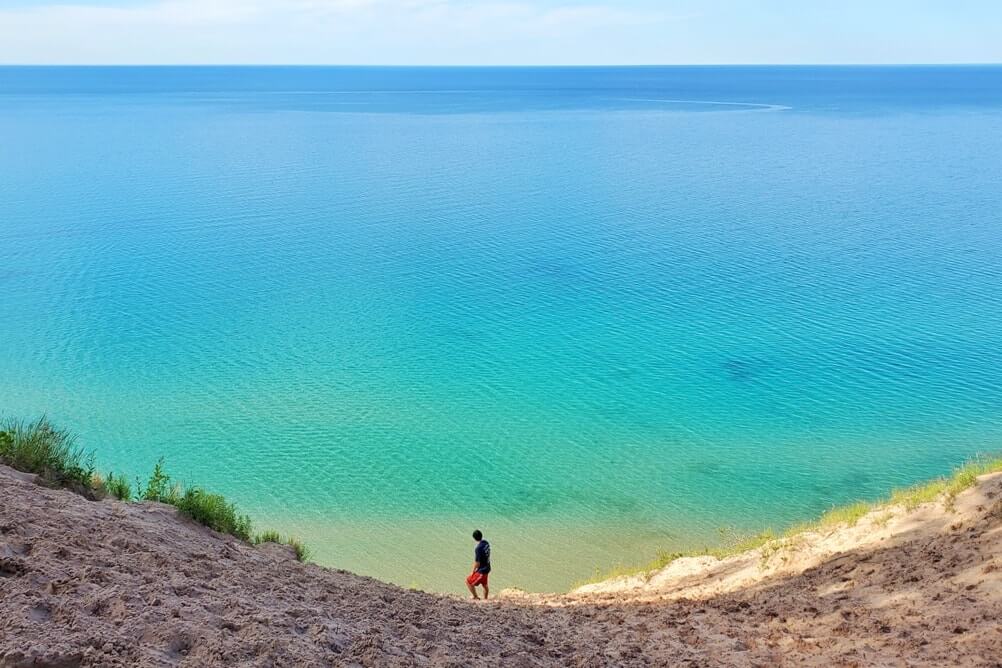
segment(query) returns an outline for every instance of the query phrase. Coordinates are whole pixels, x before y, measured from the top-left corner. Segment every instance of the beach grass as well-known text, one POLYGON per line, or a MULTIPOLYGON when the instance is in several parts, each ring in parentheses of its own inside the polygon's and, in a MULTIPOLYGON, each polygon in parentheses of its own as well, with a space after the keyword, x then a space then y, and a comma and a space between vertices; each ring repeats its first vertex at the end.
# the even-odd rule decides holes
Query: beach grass
POLYGON ((298 561, 303 562, 309 561, 312 556, 310 549, 300 540, 294 536, 283 537, 279 532, 272 530, 268 530, 256 535, 255 535, 252 542, 256 545, 269 542, 288 546, 292 548, 298 561))
POLYGON ((797 524, 778 535, 771 529, 743 538, 735 538, 733 532, 721 530, 725 538, 721 545, 682 552, 659 551, 655 559, 645 564, 633 566, 618 566, 608 571, 598 572, 590 579, 576 583, 575 587, 621 577, 640 576, 648 577, 680 558, 709 556, 722 559, 756 549, 763 548, 763 561, 767 561, 770 555, 792 544, 795 539, 808 532, 830 530, 841 527, 854 526, 865 516, 874 511, 884 509, 885 513, 877 517, 878 524, 886 524, 892 515, 890 509, 896 505, 910 511, 923 504, 941 501, 946 509, 952 510, 958 494, 975 485, 979 476, 1002 471, 1002 454, 976 457, 955 469, 952 474, 906 488, 894 490, 886 497, 877 501, 861 501, 831 508, 814 521, 797 524))
POLYGON ((210 492, 197 485, 185 485, 172 479, 166 470, 164 460, 159 459, 145 484, 136 479, 135 491, 125 475, 111 472, 103 476, 96 472, 94 458, 77 445, 72 434, 66 430, 55 428, 44 416, 30 422, 13 419, 0 420, 0 462, 18 470, 38 475, 42 480, 55 486, 65 487, 94 500, 111 496, 121 501, 154 501, 174 506, 183 515, 214 530, 232 535, 246 542, 257 543, 272 540, 292 547, 298 560, 305 561, 310 557, 310 550, 298 539, 290 537, 283 540, 278 532, 266 531, 255 538, 250 517, 239 512, 236 506, 222 495, 210 492))
POLYGON ((127 478, 124 474, 116 474, 113 472, 109 472, 103 481, 104 487, 109 494, 119 500, 124 501, 128 501, 132 500, 132 487, 127 478))
POLYGON ((33 473, 50 484, 72 487, 81 492, 91 491, 91 479, 95 471, 92 457, 87 456, 81 447, 76 445, 74 436, 66 430, 54 428, 44 416, 30 422, 12 419, 4 420, 0 425, 0 461, 16 469, 33 473))
POLYGON ((286 540, 286 544, 293 548, 293 550, 298 561, 305 562, 312 560, 312 553, 310 549, 307 545, 297 538, 289 536, 286 540))
POLYGON ((253 540, 254 544, 260 544, 269 542, 274 543, 282 544, 283 540, 279 532, 272 530, 267 530, 259 534, 255 535, 253 540))
POLYGON ((234 504, 228 501, 221 495, 208 492, 199 487, 187 487, 180 495, 175 505, 181 513, 202 524, 222 533, 228 533, 250 543, 252 535, 251 530, 251 521, 249 516, 239 514, 234 504))

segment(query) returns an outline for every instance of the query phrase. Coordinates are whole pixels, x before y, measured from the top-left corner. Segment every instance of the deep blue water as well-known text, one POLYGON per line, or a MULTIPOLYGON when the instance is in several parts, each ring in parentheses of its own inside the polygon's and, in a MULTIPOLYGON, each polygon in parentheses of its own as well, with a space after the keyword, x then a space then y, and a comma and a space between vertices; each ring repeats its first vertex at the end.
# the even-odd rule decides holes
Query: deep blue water
POLYGON ((719 540, 720 528, 739 533, 804 520, 827 507, 946 472, 969 456, 1002 448, 1002 67, 358 68, 212 68, 0 68, 0 412, 27 417, 43 412, 77 432, 103 466, 144 474, 162 454, 172 472, 231 495, 264 526, 290 527, 316 549, 319 560, 409 585, 458 590, 471 557, 470 529, 481 526, 494 546, 497 587, 560 588, 611 565, 647 561, 657 548, 676 549, 719 540))

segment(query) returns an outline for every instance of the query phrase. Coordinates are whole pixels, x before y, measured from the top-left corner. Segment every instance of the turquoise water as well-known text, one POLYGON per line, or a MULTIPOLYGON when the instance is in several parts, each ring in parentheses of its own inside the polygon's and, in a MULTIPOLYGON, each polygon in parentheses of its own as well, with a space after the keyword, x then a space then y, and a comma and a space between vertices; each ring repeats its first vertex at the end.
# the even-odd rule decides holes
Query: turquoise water
POLYGON ((0 412, 28 417, 42 412, 76 431, 104 466, 145 474, 161 454, 174 474, 224 492, 252 513, 258 525, 291 528, 314 547, 319 561, 409 585, 458 592, 472 556, 471 529, 481 527, 495 548, 495 585, 556 590, 617 564, 648 561, 658 548, 677 549, 718 541, 721 527, 740 532, 801 521, 828 507, 942 473, 975 453, 1002 448, 1002 68, 341 69, 335 68, 0 68, 0 412))

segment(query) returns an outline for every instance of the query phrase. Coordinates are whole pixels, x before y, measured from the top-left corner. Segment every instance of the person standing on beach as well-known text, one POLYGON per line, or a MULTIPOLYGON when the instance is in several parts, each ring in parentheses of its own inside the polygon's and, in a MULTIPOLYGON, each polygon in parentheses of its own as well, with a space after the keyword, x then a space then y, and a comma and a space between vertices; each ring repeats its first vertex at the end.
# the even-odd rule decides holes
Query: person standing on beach
POLYGON ((474 563, 471 575, 467 577, 466 581, 468 588, 474 599, 479 599, 476 589, 477 586, 482 586, 484 591, 483 599, 487 600, 489 595, 488 576, 491 570, 490 558, 491 548, 489 542, 483 539, 483 533, 479 530, 475 530, 472 535, 476 542, 474 563))

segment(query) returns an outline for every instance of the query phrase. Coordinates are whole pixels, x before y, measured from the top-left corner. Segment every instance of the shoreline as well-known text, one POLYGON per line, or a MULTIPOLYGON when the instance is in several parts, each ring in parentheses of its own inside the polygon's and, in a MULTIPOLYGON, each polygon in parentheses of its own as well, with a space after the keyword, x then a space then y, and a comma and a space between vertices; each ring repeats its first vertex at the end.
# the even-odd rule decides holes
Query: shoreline
MULTIPOLYGON (((341 516, 317 522, 283 514, 257 513, 253 516, 265 519, 264 525, 281 527, 282 531, 251 532, 251 518, 241 514, 233 503, 194 484, 181 485, 162 469, 160 460, 146 485, 146 500, 166 502, 211 527, 253 543, 268 541, 292 545, 302 560, 308 558, 322 567, 345 569, 403 587, 441 594, 465 594, 461 576, 469 557, 465 537, 467 526, 483 526, 495 545, 499 545, 495 586, 543 595, 565 593, 594 583, 657 572, 679 559, 710 556, 720 560, 777 541, 786 541, 817 526, 826 526, 846 517, 854 521, 874 508, 934 486, 948 487, 946 476, 905 488, 896 488, 874 501, 858 501, 831 508, 817 520, 792 524, 783 532, 768 528, 754 532, 731 529, 674 532, 666 539, 636 526, 625 528, 621 522, 592 522, 589 526, 547 518, 505 519, 486 526, 473 517, 457 516, 433 523, 424 519, 392 518, 388 525, 341 516), (196 517, 201 508, 188 509, 180 507, 186 489, 211 502, 203 518, 196 517), (556 546, 583 543, 590 549, 555 558, 556 546), (400 543, 408 544, 417 557, 402 565, 397 556, 400 543), (150 495, 148 490, 156 478, 163 475, 162 489, 150 495), (625 564, 619 557, 625 548, 637 558, 625 564), (323 535, 335 536, 336 544, 323 541, 323 535)), ((54 481, 92 498, 122 497, 112 484, 125 485, 126 500, 141 500, 144 496, 142 481, 135 479, 135 488, 124 475, 98 472, 91 455, 75 447, 71 433, 52 427, 44 417, 30 424, 10 420, 0 427, 0 462, 43 475, 46 471, 20 466, 3 455, 3 438, 15 428, 24 430, 23 438, 51 437, 50 446, 64 449, 65 465, 75 479, 54 481)), ((1002 470, 1002 458, 988 459, 980 458, 954 469, 953 481, 962 475, 969 483, 972 471, 1002 470)))
POLYGON ((885 522, 882 535, 871 535, 873 517, 861 516, 856 527, 829 526, 820 539, 837 542, 837 549, 814 549, 813 543, 763 553, 761 548, 708 564, 705 559, 680 559, 646 582, 618 582, 561 595, 532 595, 507 590, 488 603, 407 590, 343 571, 297 562, 290 548, 274 545, 253 545, 203 527, 163 503, 89 500, 80 494, 39 484, 36 476, 0 466, 0 568, 5 594, 0 600, 0 617, 7 632, 0 640, 0 661, 7 665, 129 666, 134 665, 482 665, 709 666, 886 664, 904 660, 915 666, 987 666, 1002 650, 997 624, 1002 602, 1002 472, 979 477, 954 497, 951 510, 938 495, 885 522))

